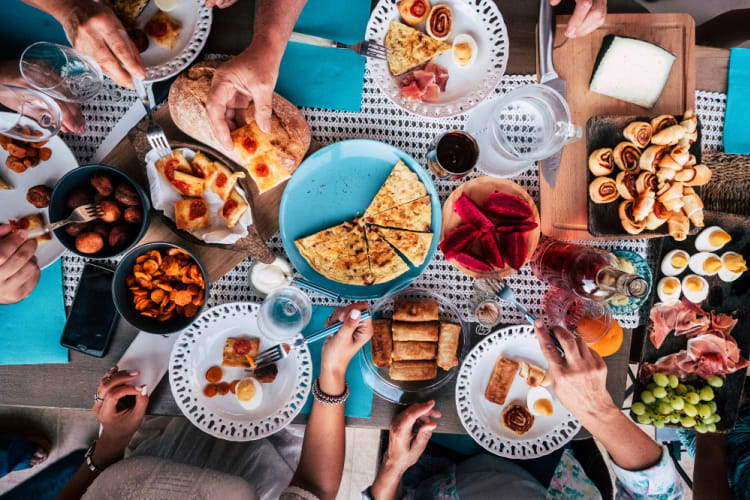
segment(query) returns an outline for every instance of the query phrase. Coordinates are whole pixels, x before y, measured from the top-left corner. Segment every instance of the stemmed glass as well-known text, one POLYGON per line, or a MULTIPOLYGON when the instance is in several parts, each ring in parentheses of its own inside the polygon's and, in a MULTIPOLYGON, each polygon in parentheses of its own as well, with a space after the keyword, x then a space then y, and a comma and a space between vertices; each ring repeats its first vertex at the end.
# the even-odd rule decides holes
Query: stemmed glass
POLYGON ((36 90, 20 87, 0 84, 0 134, 21 140, 34 142, 47 140, 58 132, 62 123, 62 113, 60 107, 52 98, 36 90))
POLYGON ((261 306, 258 316, 258 328, 271 339, 280 342, 292 339, 306 327, 310 320, 312 311, 312 305, 308 296, 295 287, 287 286, 277 289, 267 296, 261 306))

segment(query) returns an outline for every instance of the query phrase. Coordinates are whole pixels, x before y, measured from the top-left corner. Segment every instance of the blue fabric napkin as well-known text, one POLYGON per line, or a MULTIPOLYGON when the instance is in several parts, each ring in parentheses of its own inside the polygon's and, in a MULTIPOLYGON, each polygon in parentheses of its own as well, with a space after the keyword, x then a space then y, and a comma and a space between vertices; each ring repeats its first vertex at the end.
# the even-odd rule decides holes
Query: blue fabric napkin
MULTIPOLYGON (((346 380, 351 394, 345 403, 345 413, 346 417, 370 418, 372 409, 373 391, 365 382, 361 374, 358 360, 356 355, 349 364, 346 373, 346 380)), ((313 306, 312 316, 309 324, 302 333, 305 337, 325 327, 325 322, 334 309, 333 307, 319 306, 313 306)), ((322 346, 325 341, 321 340, 309 345, 313 364, 313 382, 317 377, 320 371, 320 359, 322 346)), ((312 407, 313 397, 311 392, 301 411, 304 414, 309 414, 312 407)))
MULTIPOLYGON (((296 105, 327 109, 355 112, 360 112, 365 66, 365 58, 350 50, 320 47, 291 42, 287 46, 280 67, 276 91, 296 105)), ((317 36, 349 44, 363 41, 372 3, 368 0, 349 0, 345 2, 337 0, 308 0, 294 28, 296 32, 317 36)))
POLYGON ((750 154, 750 129, 747 125, 747 118, 750 114, 750 71, 750 49, 732 48, 730 54, 727 99, 723 133, 724 152, 728 154, 750 154))
POLYGON ((60 339, 66 319, 63 296, 62 271, 61 259, 59 259, 42 271, 39 283, 28 298, 16 304, 0 306, 0 365, 36 364, 41 363, 68 363, 68 350, 60 345, 60 339))

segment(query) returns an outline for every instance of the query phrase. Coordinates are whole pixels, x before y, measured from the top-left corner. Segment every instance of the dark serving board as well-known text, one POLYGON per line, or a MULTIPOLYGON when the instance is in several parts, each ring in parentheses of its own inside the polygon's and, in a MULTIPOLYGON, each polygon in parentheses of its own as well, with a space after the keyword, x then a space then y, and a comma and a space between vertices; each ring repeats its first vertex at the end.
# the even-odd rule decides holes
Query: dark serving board
MULTIPOLYGON (((704 309, 727 313, 736 312, 739 321, 731 333, 746 358, 750 352, 750 272, 746 272, 737 280, 728 284, 722 281, 716 276, 706 277, 710 287, 709 297, 702 305, 704 309)), ((746 374, 746 368, 726 376, 724 385, 720 388, 714 388, 717 410, 721 417, 721 421, 717 423, 717 431, 726 432, 734 427, 743 393, 746 374)), ((732 236, 732 241, 716 253, 720 255, 727 251, 734 251, 743 255, 747 261, 750 257, 750 217, 705 211, 706 226, 720 226, 732 236)), ((687 344, 686 336, 676 336, 671 332, 658 351, 651 342, 646 327, 639 367, 645 362, 652 363, 663 356, 685 349, 687 344)), ((658 282, 664 277, 660 269, 663 258, 667 252, 676 249, 683 249, 690 255, 697 253, 694 243, 696 236, 689 236, 686 240, 679 242, 669 238, 662 239, 658 258, 654 272, 654 284, 649 302, 651 306, 659 300, 656 291, 658 282)), ((641 393, 646 387, 637 377, 633 401, 638 401, 641 393)), ((677 277, 681 280, 690 272, 689 268, 677 277)), ((703 385, 702 379, 698 379, 697 383, 703 385)), ((678 424, 668 426, 681 428, 678 424)))
MULTIPOLYGON (((618 207, 623 200, 622 196, 610 203, 602 204, 595 204, 588 196, 588 187, 595 177, 588 168, 588 158, 593 151, 605 147, 614 148, 619 143, 626 140, 621 131, 630 123, 634 121, 643 121, 650 122, 653 117, 637 116, 593 116, 587 121, 586 130, 586 163, 580 167, 587 170, 587 198, 588 230, 593 236, 620 237, 633 237, 623 229, 618 213, 618 207)), ((664 236, 668 235, 668 224, 666 223, 655 230, 645 230, 639 234, 637 238, 648 238, 664 236)), ((697 128, 698 134, 697 141, 690 147, 690 153, 695 155, 698 165, 702 161, 701 149, 702 135, 700 121, 697 128)), ((609 177, 614 179, 621 170, 615 166, 615 171, 609 177)), ((702 192, 700 187, 694 187, 696 192, 700 197, 702 192)), ((681 115, 676 115, 677 120, 681 121, 681 115)), ((697 231, 691 226, 691 234, 697 231)))

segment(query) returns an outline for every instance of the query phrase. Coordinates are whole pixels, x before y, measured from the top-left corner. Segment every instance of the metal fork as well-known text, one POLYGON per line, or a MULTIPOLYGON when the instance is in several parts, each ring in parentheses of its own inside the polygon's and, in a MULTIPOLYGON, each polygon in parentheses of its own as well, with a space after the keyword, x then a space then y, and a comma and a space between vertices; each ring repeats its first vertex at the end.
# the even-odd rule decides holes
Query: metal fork
MULTIPOLYGON (((292 345, 284 343, 278 344, 258 354, 255 359, 256 370, 277 362, 287 357, 292 350, 302 347, 303 345, 315 342, 339 331, 343 325, 343 322, 336 322, 325 328, 318 331, 307 337, 298 337, 292 345)), ((360 322, 365 321, 371 317, 370 311, 363 311, 359 320, 360 322)))
POLYGON ((30 230, 27 233, 27 237, 30 239, 38 237, 71 223, 83 223, 103 217, 103 212, 99 204, 87 204, 78 207, 73 211, 69 217, 60 221, 48 224, 48 225, 30 230))
POLYGON ((384 46, 371 40, 362 41, 352 45, 345 44, 337 41, 316 36, 293 32, 289 41, 310 45, 325 47, 345 49, 349 49, 364 57, 379 59, 386 59, 387 50, 384 46))
POLYGON ((155 106, 152 95, 141 80, 136 78, 132 78, 135 90, 146 111, 149 120, 146 133, 148 141, 152 148, 157 151, 159 157, 170 156, 172 151, 163 129, 158 125, 154 118, 153 113, 155 106))

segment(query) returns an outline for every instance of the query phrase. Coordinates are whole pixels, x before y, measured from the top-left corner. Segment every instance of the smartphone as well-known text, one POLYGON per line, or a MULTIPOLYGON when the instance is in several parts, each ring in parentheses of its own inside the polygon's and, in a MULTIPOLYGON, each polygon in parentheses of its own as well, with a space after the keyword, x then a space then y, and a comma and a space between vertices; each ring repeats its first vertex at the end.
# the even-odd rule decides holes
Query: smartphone
POLYGON ((87 263, 84 267, 76 292, 72 306, 63 331, 60 343, 65 347, 98 357, 103 357, 109 345, 119 318, 112 298, 111 287, 114 273, 111 269, 92 263, 87 263))

